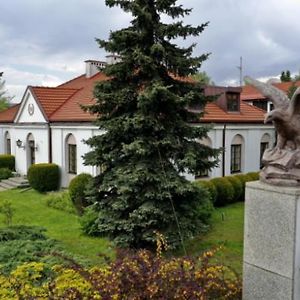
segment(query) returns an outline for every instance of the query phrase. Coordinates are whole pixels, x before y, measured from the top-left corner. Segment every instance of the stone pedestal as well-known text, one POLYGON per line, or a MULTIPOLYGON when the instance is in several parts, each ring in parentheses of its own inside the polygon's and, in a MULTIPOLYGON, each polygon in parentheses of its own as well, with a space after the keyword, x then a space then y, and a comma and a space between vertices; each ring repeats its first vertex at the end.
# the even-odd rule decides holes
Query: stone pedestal
POLYGON ((300 300, 300 188, 279 187, 270 185, 257 181, 248 183, 246 187, 245 220, 244 245, 243 284, 243 300, 300 300))

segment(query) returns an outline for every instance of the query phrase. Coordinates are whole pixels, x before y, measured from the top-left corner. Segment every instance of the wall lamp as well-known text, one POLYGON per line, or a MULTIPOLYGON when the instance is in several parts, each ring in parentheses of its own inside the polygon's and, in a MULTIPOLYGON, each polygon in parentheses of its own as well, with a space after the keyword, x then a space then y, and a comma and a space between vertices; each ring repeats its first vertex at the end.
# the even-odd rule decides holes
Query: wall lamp
POLYGON ((25 145, 23 143, 19 138, 16 142, 16 144, 18 148, 22 148, 25 149, 25 145))

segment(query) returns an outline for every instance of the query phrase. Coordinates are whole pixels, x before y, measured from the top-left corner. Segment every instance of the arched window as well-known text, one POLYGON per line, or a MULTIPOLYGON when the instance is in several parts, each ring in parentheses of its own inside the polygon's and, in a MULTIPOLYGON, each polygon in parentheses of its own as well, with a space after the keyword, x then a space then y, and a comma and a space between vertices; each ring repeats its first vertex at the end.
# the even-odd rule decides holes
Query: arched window
POLYGON ((262 137, 261 139, 260 146, 260 168, 263 168, 263 165, 262 161, 263 155, 266 149, 268 149, 270 146, 271 138, 269 134, 265 133, 262 137))
POLYGON ((77 148, 76 141, 75 137, 71 134, 67 136, 66 143, 66 154, 67 162, 66 164, 68 173, 73 174, 77 174, 77 148))
POLYGON ((5 147, 5 153, 10 155, 11 153, 11 140, 9 132, 7 131, 5 134, 5 139, 4 143, 5 147))
POLYGON ((231 145, 231 167, 230 172, 233 173, 237 173, 242 172, 243 152, 244 139, 243 138, 241 135, 236 135, 233 139, 231 145))

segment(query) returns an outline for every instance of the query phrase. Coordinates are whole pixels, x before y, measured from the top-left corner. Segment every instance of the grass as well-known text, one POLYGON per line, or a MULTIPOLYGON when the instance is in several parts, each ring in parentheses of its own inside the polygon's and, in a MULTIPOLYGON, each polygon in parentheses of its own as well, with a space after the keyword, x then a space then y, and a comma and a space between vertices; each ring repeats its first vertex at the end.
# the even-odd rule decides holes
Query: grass
MULTIPOLYGON (((84 236, 81 232, 77 216, 69 213, 48 207, 45 200, 46 196, 35 191, 31 190, 21 193, 20 190, 9 190, 11 191, 0 192, 0 203, 5 200, 10 200, 15 210, 13 218, 13 224, 34 225, 40 226, 47 229, 47 235, 51 238, 58 240, 67 252, 87 258, 94 264, 98 264, 103 261, 99 254, 113 257, 114 253, 114 249, 107 239, 101 238, 95 238, 84 236)), ((238 273, 242 274, 243 236, 244 212, 244 203, 237 203, 221 208, 217 208, 212 215, 211 230, 206 234, 192 240, 186 243, 187 253, 190 255, 198 255, 204 251, 221 245, 222 249, 218 253, 217 258, 219 262, 232 268, 238 273)))
MULTIPOLYGON (((15 211, 13 218, 13 225, 34 225, 46 228, 47 230, 46 235, 60 242, 63 248, 69 253, 87 258, 92 264, 100 264, 103 260, 99 254, 113 257, 114 253, 113 246, 105 238, 94 238, 85 236, 81 233, 79 221, 76 215, 48 207, 45 200, 46 196, 35 191, 31 190, 24 192, 16 189, 14 190, 0 192, 0 202, 7 200, 11 202, 15 211)), ((3 221, 0 226, 5 226, 3 221)))
POLYGON ((222 249, 218 253, 217 258, 219 262, 232 268, 239 274, 242 274, 243 240, 244 218, 244 203, 237 203, 224 207, 218 208, 213 212, 211 230, 206 234, 187 243, 187 252, 191 255, 198 255, 205 250, 213 248, 217 246, 222 246, 222 249))

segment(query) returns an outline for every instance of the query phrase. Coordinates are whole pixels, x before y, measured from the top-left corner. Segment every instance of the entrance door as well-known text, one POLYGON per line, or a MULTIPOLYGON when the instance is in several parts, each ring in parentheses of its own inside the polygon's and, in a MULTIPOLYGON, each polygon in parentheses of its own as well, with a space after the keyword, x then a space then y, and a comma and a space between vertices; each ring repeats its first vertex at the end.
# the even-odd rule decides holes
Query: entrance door
POLYGON ((29 143, 29 161, 30 165, 35 164, 35 144, 34 140, 30 140, 29 143))
POLYGON ((35 147, 35 143, 34 136, 30 133, 27 137, 27 144, 26 148, 27 156, 27 169, 33 164, 35 164, 35 152, 36 148, 35 147))

